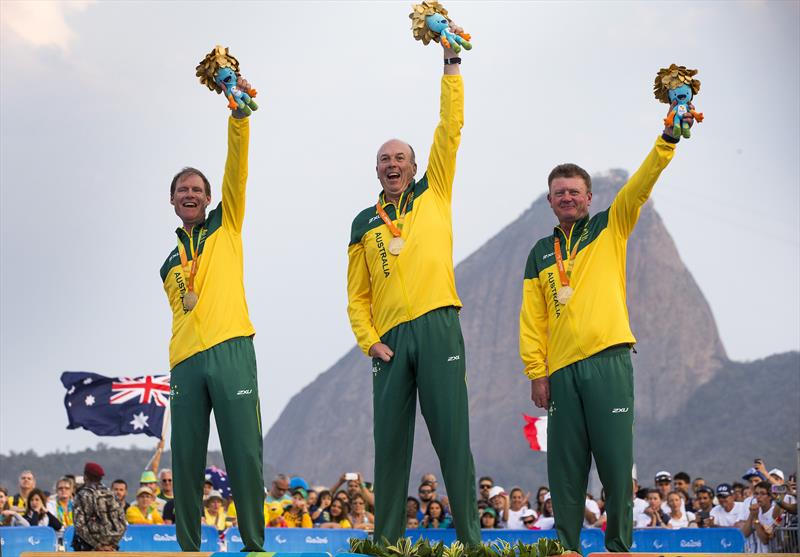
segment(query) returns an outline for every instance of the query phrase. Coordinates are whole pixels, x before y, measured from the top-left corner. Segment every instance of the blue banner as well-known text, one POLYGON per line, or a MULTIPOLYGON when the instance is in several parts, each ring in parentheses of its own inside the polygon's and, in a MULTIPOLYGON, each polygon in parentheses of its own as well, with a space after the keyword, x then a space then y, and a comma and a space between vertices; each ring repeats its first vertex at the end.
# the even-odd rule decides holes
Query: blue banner
POLYGON ((43 526, 29 527, 18 526, 20 527, 0 527, 0 553, 5 557, 18 557, 23 552, 52 552, 57 550, 57 543, 56 532, 52 528, 43 526))
MULTIPOLYGON (((124 552, 181 552, 176 536, 176 529, 174 525, 129 525, 120 543, 119 551, 124 552)), ((219 550, 217 529, 209 525, 201 525, 201 541, 200 552, 215 552, 219 550)))
POLYGON ((739 553, 744 552, 744 536, 738 528, 685 528, 683 529, 643 529, 634 531, 634 543, 631 549, 637 552, 680 553, 739 553))
MULTIPOLYGON (((270 552, 335 553, 350 550, 349 538, 365 539, 367 535, 366 531, 353 529, 327 529, 279 528, 265 528, 265 538, 264 547, 265 551, 270 552)), ((240 534, 239 529, 234 527, 227 530, 226 534, 227 552, 239 552, 244 546, 240 534)))

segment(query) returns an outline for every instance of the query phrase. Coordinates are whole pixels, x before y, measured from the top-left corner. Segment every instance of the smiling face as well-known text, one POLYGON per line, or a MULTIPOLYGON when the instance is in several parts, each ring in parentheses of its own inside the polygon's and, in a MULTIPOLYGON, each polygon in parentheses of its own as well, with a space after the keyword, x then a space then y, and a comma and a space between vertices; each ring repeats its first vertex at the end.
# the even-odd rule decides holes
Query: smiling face
POLYGON ((336 500, 331 503, 330 508, 330 513, 331 517, 337 517, 341 515, 342 513, 342 504, 340 501, 336 500))
POLYGON ((588 214, 592 198, 592 192, 588 190, 585 181, 580 176, 554 178, 550 184, 548 199, 549 203, 560 224, 570 226, 588 214))
POLYGON ((378 151, 377 158, 376 173, 386 195, 390 200, 396 200, 410 183, 416 174, 417 168, 412 150, 408 144, 395 138, 383 144, 378 151))
POLYGON ((520 510, 522 508, 524 497, 522 490, 518 489, 513 489, 510 494, 510 506, 511 510, 516 511, 520 510))
POLYGON ((207 206, 211 203, 211 197, 206 192, 205 184, 201 177, 195 174, 187 174, 178 179, 175 190, 170 199, 170 203, 174 206, 176 215, 182 220, 184 227, 188 229, 197 224, 202 223, 205 219, 207 206))
POLYGON ((689 103, 692 99, 692 91, 689 86, 684 84, 679 87, 674 89, 670 89, 668 93, 670 101, 673 102, 677 100, 680 103, 689 103))

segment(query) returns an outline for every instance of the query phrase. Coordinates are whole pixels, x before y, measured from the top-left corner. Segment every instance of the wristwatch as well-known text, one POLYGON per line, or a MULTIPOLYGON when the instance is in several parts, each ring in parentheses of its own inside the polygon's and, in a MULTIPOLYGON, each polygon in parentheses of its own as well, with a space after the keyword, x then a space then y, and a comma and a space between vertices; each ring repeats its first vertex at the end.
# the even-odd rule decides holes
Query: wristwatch
POLYGON ((448 58, 444 59, 444 65, 448 65, 461 64, 461 58, 459 57, 451 57, 453 58, 448 58))

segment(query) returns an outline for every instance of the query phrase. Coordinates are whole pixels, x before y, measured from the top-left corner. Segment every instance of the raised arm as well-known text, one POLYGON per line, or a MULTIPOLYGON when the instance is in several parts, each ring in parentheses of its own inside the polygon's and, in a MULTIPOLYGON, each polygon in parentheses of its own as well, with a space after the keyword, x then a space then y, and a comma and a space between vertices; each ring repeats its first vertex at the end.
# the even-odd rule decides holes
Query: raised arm
POLYGON ((229 230, 241 233, 245 209, 245 194, 248 171, 249 127, 249 119, 236 110, 229 119, 228 126, 228 152, 222 186, 222 205, 223 213, 222 218, 223 226, 229 230))
POLYGON ((625 238, 629 237, 638 219, 641 208, 649 197, 654 186, 662 171, 672 159, 677 141, 667 140, 663 135, 656 140, 654 146, 639 168, 618 193, 611 205, 609 223, 609 227, 620 235, 625 238))
POLYGON ((440 120, 435 132, 428 163, 427 176, 430 188, 449 202, 452 197, 452 188, 456 165, 456 156, 460 141, 464 118, 464 98, 463 83, 460 73, 460 64, 451 62, 458 56, 452 49, 446 48, 442 50, 445 63, 444 72, 441 82, 440 111, 440 120))

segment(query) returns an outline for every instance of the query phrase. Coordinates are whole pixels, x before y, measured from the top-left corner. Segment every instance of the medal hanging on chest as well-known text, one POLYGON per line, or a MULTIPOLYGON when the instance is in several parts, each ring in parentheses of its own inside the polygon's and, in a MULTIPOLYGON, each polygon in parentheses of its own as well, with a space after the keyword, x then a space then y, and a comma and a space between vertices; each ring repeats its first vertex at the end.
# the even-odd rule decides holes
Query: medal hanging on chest
POLYGON ((405 244, 405 240, 402 237, 402 233, 406 212, 413 198, 413 191, 406 198, 404 205, 402 193, 397 206, 397 217, 398 223, 395 225, 384 209, 380 201, 376 205, 376 210, 378 214, 389 229, 393 237, 388 244, 388 249, 389 253, 395 256, 399 256, 405 244))
POLYGON ((192 256, 192 263, 187 275, 188 259, 179 238, 178 246, 185 283, 187 289, 182 298, 182 303, 183 309, 187 312, 192 311, 195 307, 200 298, 194 288, 194 279, 198 270, 201 256, 200 251, 200 247, 203 241, 207 229, 203 228, 200 233, 197 244, 197 249, 195 249, 192 240, 191 234, 189 234, 189 243, 192 256))
POLYGON ((575 259, 580 241, 586 232, 587 222, 574 245, 571 253, 567 252, 568 258, 568 262, 566 270, 561 253, 561 243, 557 233, 554 238, 554 253, 558 270, 561 285, 556 292, 556 299, 562 305, 566 305, 574 294, 574 290, 570 283, 575 259))

